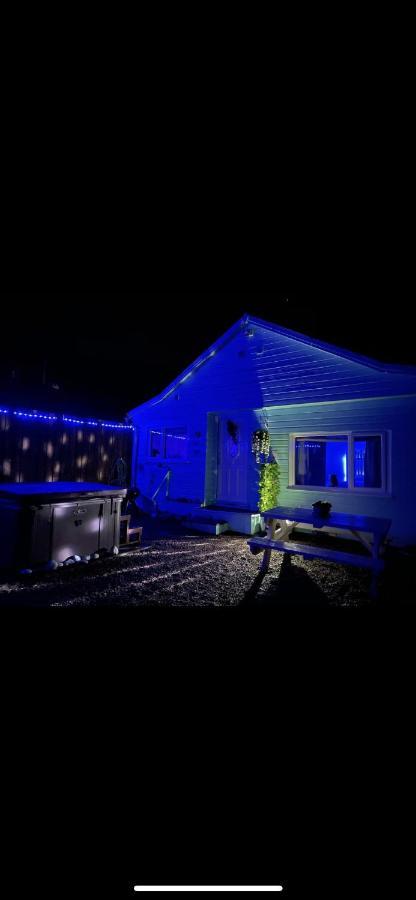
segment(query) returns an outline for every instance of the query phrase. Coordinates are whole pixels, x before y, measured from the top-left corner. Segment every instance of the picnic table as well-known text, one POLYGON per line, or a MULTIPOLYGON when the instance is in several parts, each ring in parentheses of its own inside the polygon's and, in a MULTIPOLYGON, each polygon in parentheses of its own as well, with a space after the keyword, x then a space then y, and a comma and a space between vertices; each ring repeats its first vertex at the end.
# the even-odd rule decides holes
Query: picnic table
POLYGON ((349 565, 372 570, 371 595, 377 596, 377 579, 384 566, 383 554, 386 540, 392 520, 366 516, 345 514, 332 510, 328 516, 322 517, 313 509, 277 507, 263 513, 267 528, 267 537, 252 537, 248 543, 253 554, 264 552, 261 570, 266 574, 269 569, 271 553, 276 551, 302 555, 305 559, 318 558, 344 565, 349 565), (361 553, 350 552, 288 540, 296 527, 305 523, 320 531, 335 529, 344 531, 353 535, 367 551, 365 555, 361 553))

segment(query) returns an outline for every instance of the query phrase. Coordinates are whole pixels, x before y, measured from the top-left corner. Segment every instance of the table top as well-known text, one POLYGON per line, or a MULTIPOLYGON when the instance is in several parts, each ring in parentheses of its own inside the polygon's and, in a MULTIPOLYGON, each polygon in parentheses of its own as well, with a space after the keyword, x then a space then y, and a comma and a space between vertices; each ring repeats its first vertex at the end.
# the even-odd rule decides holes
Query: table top
POLYGON ((333 527, 340 529, 352 530, 360 532, 367 532, 382 535, 386 535, 391 527, 391 520, 381 518, 358 515, 354 515, 338 512, 332 509, 327 517, 323 517, 316 513, 314 509, 282 507, 277 507, 266 511, 261 515, 266 518, 282 519, 312 525, 318 528, 333 527))

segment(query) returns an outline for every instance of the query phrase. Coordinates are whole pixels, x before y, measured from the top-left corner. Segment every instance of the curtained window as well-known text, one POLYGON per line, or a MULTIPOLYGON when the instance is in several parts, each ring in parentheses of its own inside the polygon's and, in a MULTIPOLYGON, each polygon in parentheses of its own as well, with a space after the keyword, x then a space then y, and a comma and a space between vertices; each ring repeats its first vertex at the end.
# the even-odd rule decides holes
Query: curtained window
POLYGON ((355 487, 376 488, 382 488, 382 444, 381 435, 375 436, 362 436, 354 438, 354 479, 355 487))

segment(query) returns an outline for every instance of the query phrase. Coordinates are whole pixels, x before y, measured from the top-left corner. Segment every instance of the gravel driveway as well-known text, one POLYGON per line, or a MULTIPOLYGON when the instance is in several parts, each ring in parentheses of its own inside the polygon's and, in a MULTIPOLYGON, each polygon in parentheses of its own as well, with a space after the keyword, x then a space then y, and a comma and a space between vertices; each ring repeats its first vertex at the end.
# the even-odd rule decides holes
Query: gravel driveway
MULTIPOLYGON (((54 573, 17 580, 0 580, 0 605, 17 605, 69 607, 80 606, 164 606, 187 607, 287 606, 356 606, 368 603, 369 574, 363 570, 347 568, 337 565, 274 553, 269 574, 259 579, 260 557, 250 554, 246 537, 227 535, 211 537, 164 526, 146 540, 142 547, 111 559, 61 569, 54 573)), ((144 533, 152 532, 150 526, 144 533)))

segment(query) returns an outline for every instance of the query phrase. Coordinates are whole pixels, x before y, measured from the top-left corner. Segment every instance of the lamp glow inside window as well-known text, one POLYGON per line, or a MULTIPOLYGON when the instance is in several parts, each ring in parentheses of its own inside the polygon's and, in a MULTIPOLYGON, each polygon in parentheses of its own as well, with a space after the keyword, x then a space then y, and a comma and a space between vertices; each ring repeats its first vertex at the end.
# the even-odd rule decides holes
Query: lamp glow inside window
POLYGON ((348 436, 318 436, 317 437, 296 439, 295 482, 298 485, 348 488, 348 436))
POLYGON ((385 446, 386 442, 383 434, 362 435, 350 433, 347 434, 301 435, 292 436, 292 450, 293 476, 292 485, 297 487, 350 490, 385 490, 386 472, 385 446))

